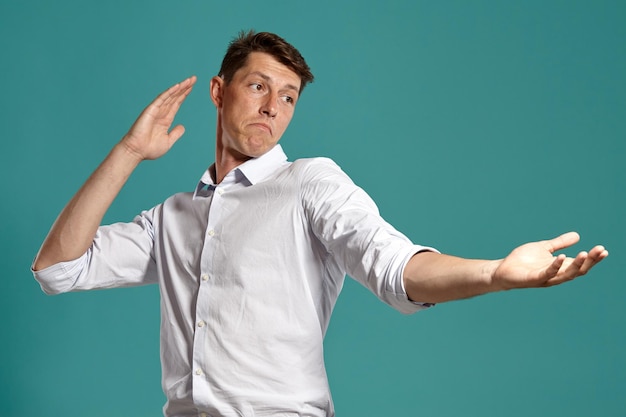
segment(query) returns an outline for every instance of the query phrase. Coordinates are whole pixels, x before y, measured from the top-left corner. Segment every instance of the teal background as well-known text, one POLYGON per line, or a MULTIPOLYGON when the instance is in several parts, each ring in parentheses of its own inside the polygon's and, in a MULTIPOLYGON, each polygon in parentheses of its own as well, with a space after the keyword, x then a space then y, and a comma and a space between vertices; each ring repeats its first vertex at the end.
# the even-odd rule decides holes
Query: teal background
POLYGON ((126 221, 175 192, 190 190, 213 157, 215 111, 208 97, 208 80, 217 71, 228 41, 241 29, 276 31, 299 48, 315 72, 316 82, 305 90, 293 122, 281 142, 290 157, 331 156, 377 201, 384 217, 414 240, 461 256, 497 258, 524 241, 548 238, 571 229, 581 232, 582 240, 569 254, 603 243, 613 254, 588 276, 557 288, 500 293, 443 305, 407 318, 383 305, 357 283, 347 279, 326 339, 327 367, 338 416, 626 416, 625 260, 626 44, 626 3, 622 1, 327 1, 219 2, 206 0, 93 2, 72 0, 11 2, 3 0, 0 7, 1 205, 0 312, 4 324, 0 354, 0 416, 158 416, 165 399, 160 389, 158 289, 147 287, 45 297, 29 271, 29 264, 59 211, 157 92, 194 73, 199 82, 177 117, 188 132, 166 157, 140 166, 108 213, 105 221, 126 221))

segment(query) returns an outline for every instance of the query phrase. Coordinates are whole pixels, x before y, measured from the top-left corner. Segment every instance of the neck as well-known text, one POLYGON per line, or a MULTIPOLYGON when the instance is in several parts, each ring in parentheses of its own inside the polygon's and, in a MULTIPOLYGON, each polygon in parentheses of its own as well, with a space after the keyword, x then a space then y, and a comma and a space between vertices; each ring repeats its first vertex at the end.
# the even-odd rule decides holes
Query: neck
POLYGON ((218 132, 218 136, 216 139, 215 164, 215 180, 217 184, 221 183, 226 175, 234 169, 248 160, 252 158, 251 157, 224 147, 220 136, 218 132))

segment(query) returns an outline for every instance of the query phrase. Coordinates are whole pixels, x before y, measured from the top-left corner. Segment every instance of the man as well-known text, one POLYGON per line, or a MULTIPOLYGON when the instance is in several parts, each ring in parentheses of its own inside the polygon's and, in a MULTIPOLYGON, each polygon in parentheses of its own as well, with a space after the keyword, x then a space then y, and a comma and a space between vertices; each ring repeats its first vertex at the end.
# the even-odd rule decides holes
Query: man
POLYGON ((302 90, 314 78, 298 50, 272 33, 241 34, 230 45, 218 76, 211 78, 210 96, 217 109, 216 156, 193 193, 179 193, 129 222, 100 227, 102 217, 127 179, 142 160, 162 157, 184 133, 182 125, 169 130, 177 111, 197 80, 193 76, 167 90, 155 99, 62 211, 43 244, 32 268, 46 293, 158 283, 161 294, 161 354, 166 416, 297 416, 334 416, 323 360, 322 340, 346 273, 361 282, 379 298, 403 313, 411 313, 438 303, 507 289, 556 285, 584 274, 609 254, 601 245, 571 258, 553 253, 577 243, 578 235, 570 232, 551 240, 529 243, 516 249, 503 260, 470 260, 444 255, 431 248, 413 244, 380 217, 375 204, 330 159, 318 158, 288 162, 278 142, 289 124, 302 90))

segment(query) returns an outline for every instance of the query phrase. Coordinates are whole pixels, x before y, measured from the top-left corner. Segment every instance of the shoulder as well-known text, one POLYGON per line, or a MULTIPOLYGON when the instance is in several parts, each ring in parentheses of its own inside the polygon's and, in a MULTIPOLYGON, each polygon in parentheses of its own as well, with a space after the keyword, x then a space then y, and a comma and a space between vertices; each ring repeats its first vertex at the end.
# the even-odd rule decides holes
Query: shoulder
POLYGON ((366 192, 352 181, 336 162, 329 158, 323 157, 299 159, 292 163, 290 170, 298 179, 300 195, 304 208, 316 210, 326 207, 331 211, 337 210, 341 206, 348 203, 353 206, 357 206, 378 212, 376 205, 366 192))
POLYGON ((172 195, 165 199, 163 203, 161 204, 167 204, 172 202, 189 201, 193 199, 193 193, 191 192, 180 192, 172 195))
POLYGON ((314 157, 310 158, 303 158, 297 159, 291 163, 294 169, 303 169, 313 167, 328 167, 335 168, 333 167, 339 168, 338 164, 330 158, 326 157, 314 157))
POLYGON ((316 157, 314 158, 304 158, 295 160, 291 165, 290 168, 291 173, 296 175, 302 180, 304 184, 311 184, 311 182, 331 180, 339 180, 352 182, 348 176, 340 167, 336 162, 329 158, 325 157, 316 157))
POLYGON ((141 214, 147 215, 146 213, 151 217, 158 217, 166 213, 178 212, 188 210, 192 206, 193 200, 193 193, 189 192, 179 192, 181 193, 176 193, 168 197, 162 202, 141 214))

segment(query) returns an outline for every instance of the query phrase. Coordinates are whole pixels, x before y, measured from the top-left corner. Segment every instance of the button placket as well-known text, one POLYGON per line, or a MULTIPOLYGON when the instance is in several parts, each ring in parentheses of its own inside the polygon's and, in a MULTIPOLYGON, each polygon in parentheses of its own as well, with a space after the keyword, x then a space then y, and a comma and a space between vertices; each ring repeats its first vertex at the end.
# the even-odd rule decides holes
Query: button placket
POLYGON ((209 381, 207 377, 211 372, 210 365, 214 360, 211 341, 208 335, 212 334, 215 323, 212 319, 212 310, 216 307, 212 301, 214 286, 219 283, 219 265, 214 264, 216 253, 221 242, 222 223, 228 211, 224 202, 229 193, 230 187, 237 187, 234 172, 230 172, 221 184, 211 186, 210 199, 208 210, 205 214, 204 233, 200 258, 200 271, 197 291, 195 300, 195 322, 189 324, 192 326, 193 338, 191 358, 191 371, 193 376, 192 395, 196 404, 205 408, 205 394, 209 389, 209 381))
POLYGON ((194 338, 192 348, 192 366, 194 377, 199 379, 197 384, 193 384, 194 397, 199 394, 194 392, 205 384, 204 378, 208 352, 206 350, 206 334, 209 324, 206 320, 208 316, 210 307, 207 303, 211 289, 211 277, 214 272, 213 267, 213 255, 217 241, 214 239, 217 237, 216 226, 221 222, 223 207, 223 200, 221 196, 225 193, 220 187, 215 187, 213 191, 206 219, 207 219, 205 234, 201 256, 200 265, 200 277, 199 286, 195 302, 196 311, 194 327, 194 338))

